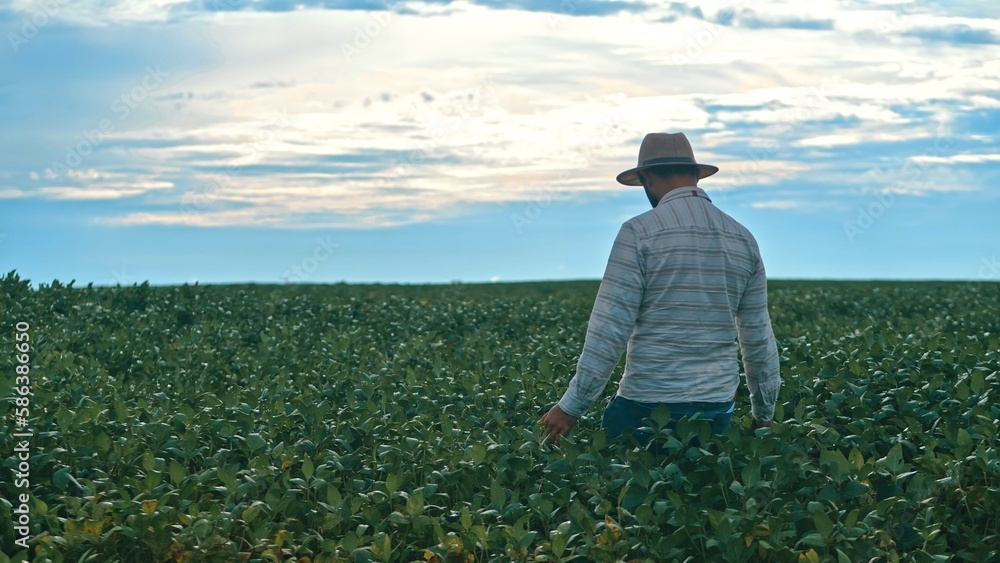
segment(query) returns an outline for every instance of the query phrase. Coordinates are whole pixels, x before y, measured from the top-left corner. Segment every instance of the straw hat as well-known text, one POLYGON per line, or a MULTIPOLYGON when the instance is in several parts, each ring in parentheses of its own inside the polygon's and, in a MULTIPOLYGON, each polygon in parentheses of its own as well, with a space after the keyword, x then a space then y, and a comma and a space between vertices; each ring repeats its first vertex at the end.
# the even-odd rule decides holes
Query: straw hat
POLYGON ((617 176, 617 181, 624 185, 635 186, 641 185, 637 172, 647 168, 668 165, 692 165, 697 167, 699 171, 699 179, 707 177, 718 172, 719 168, 713 165, 697 163, 694 158, 693 151, 689 141, 683 133, 649 133, 643 138, 639 151, 637 166, 621 173, 617 176))

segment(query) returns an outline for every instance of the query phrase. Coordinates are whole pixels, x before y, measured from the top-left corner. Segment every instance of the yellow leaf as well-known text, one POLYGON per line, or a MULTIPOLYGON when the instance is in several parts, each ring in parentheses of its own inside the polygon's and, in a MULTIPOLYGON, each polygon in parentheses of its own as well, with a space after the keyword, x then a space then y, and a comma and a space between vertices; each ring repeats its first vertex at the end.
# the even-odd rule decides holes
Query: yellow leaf
POLYGON ((798 561, 801 563, 819 563, 819 557, 817 553, 814 549, 810 548, 810 549, 804 552, 799 554, 798 561))
POLYGON ((94 535, 98 535, 100 534, 104 524, 104 520, 92 520, 84 523, 83 528, 83 532, 87 534, 94 535))
POLYGON ((749 534, 744 535, 744 543, 748 548, 751 544, 753 540, 753 536, 749 534))
POLYGON ((142 502, 142 507, 144 511, 148 514, 156 510, 158 503, 158 501, 154 499, 149 499, 151 500, 146 500, 142 502))
POLYGON ((620 539, 622 532, 620 527, 617 523, 612 520, 610 516, 606 514, 604 520, 607 527, 612 533, 615 539, 620 539))
POLYGON ((458 537, 453 535, 448 535, 445 539, 443 543, 449 553, 459 553, 463 550, 463 546, 462 542, 458 537))

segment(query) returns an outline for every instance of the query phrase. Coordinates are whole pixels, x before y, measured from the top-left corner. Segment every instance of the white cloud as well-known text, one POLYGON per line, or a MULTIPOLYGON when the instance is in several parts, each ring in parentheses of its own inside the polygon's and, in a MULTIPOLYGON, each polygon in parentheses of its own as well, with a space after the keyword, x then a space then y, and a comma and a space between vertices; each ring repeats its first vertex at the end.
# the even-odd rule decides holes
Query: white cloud
MULTIPOLYGON (((395 13, 374 27, 375 13, 359 11, 234 12, 204 15, 226 63, 209 72, 189 76, 146 101, 161 119, 108 134, 100 154, 171 166, 139 177, 91 170, 72 171, 58 182, 19 193, 63 199, 111 199, 141 195, 178 205, 108 219, 119 224, 253 225, 296 226, 322 220, 335 225, 396 225, 459 213, 469 206, 620 189, 613 176, 635 162, 639 139, 648 131, 689 131, 698 160, 719 165, 723 171, 705 181, 706 188, 725 191, 748 185, 830 177, 840 172, 816 157, 872 142, 888 145, 939 136, 939 125, 953 122, 953 112, 998 106, 987 93, 1000 88, 1000 48, 981 44, 974 50, 926 45, 902 32, 934 25, 997 26, 992 22, 936 15, 927 11, 900 14, 892 5, 874 11, 826 0, 811 5, 809 18, 836 22, 832 30, 757 29, 708 23, 692 12, 672 22, 653 22, 662 12, 552 20, 551 14, 489 9, 464 3, 447 6, 448 15, 428 17, 395 13), (882 41, 864 35, 889 25, 882 41)), ((102 5, 119 23, 165 19, 174 0, 118 2, 102 5)), ((801 9, 795 3, 777 2, 754 7, 758 21, 786 23, 801 9)), ((757 201, 759 209, 801 204, 793 199, 757 201)), ((964 161, 942 152, 917 163, 952 162, 964 161)), ((941 185, 923 173, 913 193, 941 185)), ((725 3, 702 6, 709 20, 725 3)), ((98 18, 101 10, 80 7, 76 12, 98 18)))
POLYGON ((11 199, 23 197, 25 195, 25 191, 15 188, 0 188, 0 199, 11 199))
POLYGON ((79 170, 69 170, 64 177, 70 184, 45 186, 28 191, 22 191, 21 196, 40 196, 51 199, 74 200, 109 200, 138 195, 158 190, 169 190, 175 186, 172 182, 161 180, 154 174, 133 174, 101 171, 94 169, 83 169, 79 170))
POLYGON ((925 164, 953 164, 957 163, 964 164, 974 164, 994 162, 1000 162, 1000 153, 994 153, 990 154, 959 154, 947 156, 941 156, 923 155, 911 157, 909 160, 916 163, 925 164))
POLYGON ((763 209, 776 209, 781 210, 800 209, 804 207, 808 207, 809 202, 793 200, 770 200, 768 201, 763 201, 755 202, 750 205, 754 208, 763 209))

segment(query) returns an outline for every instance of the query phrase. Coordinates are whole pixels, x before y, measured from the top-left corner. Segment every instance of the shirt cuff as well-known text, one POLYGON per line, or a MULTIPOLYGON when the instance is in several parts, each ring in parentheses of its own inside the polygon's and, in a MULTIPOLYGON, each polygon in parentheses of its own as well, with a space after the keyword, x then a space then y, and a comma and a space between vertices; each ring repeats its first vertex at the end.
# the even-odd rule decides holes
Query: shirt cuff
POLYGON ((570 390, 567 390, 557 404, 565 413, 576 418, 580 418, 588 409, 590 405, 571 396, 570 390))
POLYGON ((772 421, 774 414, 775 406, 774 404, 768 405, 756 404, 752 399, 751 404, 751 411, 753 419, 762 422, 772 421))

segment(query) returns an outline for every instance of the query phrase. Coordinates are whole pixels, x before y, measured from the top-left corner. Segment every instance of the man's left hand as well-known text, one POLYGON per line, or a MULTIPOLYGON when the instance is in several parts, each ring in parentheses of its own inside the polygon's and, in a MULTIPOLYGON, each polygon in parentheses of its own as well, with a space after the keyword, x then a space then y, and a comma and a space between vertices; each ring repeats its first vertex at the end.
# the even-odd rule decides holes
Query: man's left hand
POLYGON ((537 422, 543 425, 543 431, 547 438, 549 444, 553 446, 557 446, 560 439, 564 435, 574 426, 578 418, 570 415, 566 413, 556 404, 544 415, 537 422))

